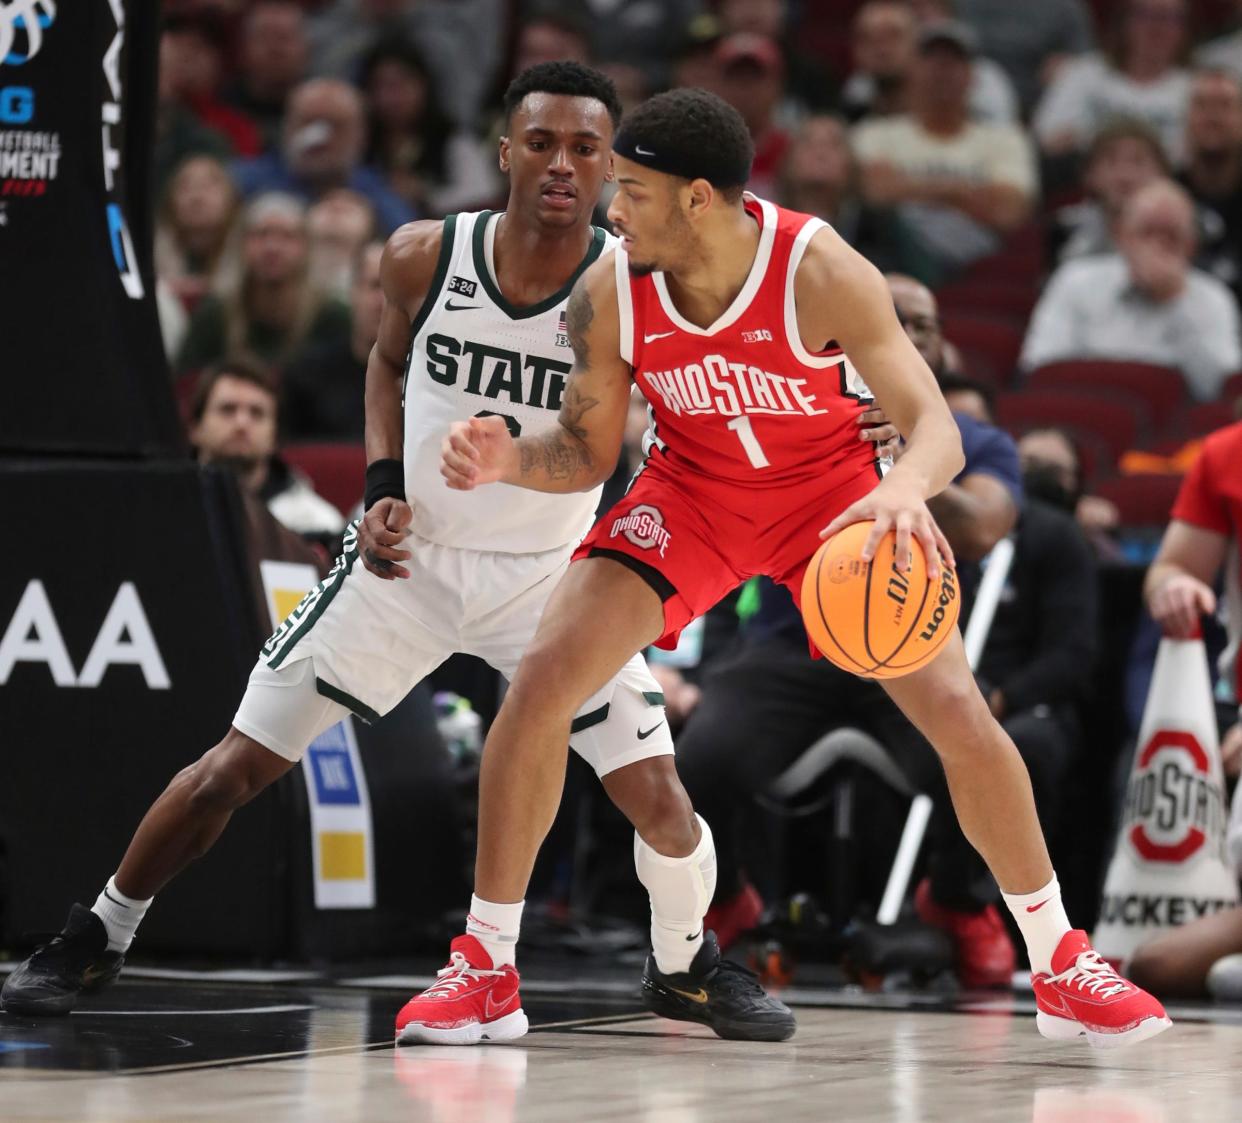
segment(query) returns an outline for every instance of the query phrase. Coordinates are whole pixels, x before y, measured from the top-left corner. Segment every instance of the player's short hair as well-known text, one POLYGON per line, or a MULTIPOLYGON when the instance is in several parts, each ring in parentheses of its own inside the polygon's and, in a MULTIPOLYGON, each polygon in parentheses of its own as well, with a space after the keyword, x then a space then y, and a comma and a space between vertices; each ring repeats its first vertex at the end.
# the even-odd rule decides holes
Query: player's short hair
POLYGON ((730 202, 736 202, 749 177, 754 156, 753 142, 741 115, 723 99, 702 89, 678 88, 652 97, 630 112, 614 145, 617 154, 658 171, 688 179, 705 178, 730 202))
POLYGON ((245 356, 233 356, 204 369, 196 380, 190 402, 190 416, 195 423, 201 422, 208 401, 216 385, 224 378, 233 378, 253 385, 264 391, 273 398, 274 403, 279 404, 279 393, 277 381, 269 368, 253 359, 245 356))
POLYGON ((565 60, 540 63, 526 69, 511 82, 504 94, 504 110, 506 125, 526 97, 534 93, 590 98, 601 102, 607 111, 615 129, 621 124, 622 104, 614 82, 599 71, 577 62, 565 60))

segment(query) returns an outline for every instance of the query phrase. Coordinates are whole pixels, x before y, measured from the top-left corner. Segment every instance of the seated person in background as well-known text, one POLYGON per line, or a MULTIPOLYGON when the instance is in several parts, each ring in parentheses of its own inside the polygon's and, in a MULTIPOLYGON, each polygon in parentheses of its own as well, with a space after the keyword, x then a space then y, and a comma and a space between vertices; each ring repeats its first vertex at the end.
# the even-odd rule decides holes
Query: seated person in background
POLYGON ((233 83, 225 89, 225 99, 231 106, 251 120, 259 132, 262 150, 267 151, 278 147, 286 101, 293 89, 306 77, 309 52, 305 8, 298 0, 252 0, 245 6, 237 36, 236 71, 233 83))
MULTIPOLYGON (((1207 437, 1200 458, 1185 478, 1158 553, 1147 573, 1143 592, 1150 615, 1168 636, 1187 639, 1198 630, 1202 616, 1217 614, 1217 599, 1212 589, 1224 570, 1229 604, 1225 617, 1229 643, 1219 662, 1219 690, 1233 707, 1242 699, 1239 677, 1239 649, 1242 645, 1242 607, 1239 603, 1238 545, 1242 522, 1242 424, 1233 424, 1207 437)), ((1236 908, 1198 919, 1158 936, 1133 953, 1132 973, 1168 997, 1202 997, 1209 970, 1223 956, 1242 952, 1242 909, 1236 908)), ((1226 776, 1237 777, 1242 770, 1242 723, 1234 722, 1226 729, 1220 746, 1226 776)), ((1229 832, 1230 856, 1242 876, 1242 821, 1237 795, 1229 832)))
POLYGON ((1027 371, 1055 361, 1073 359, 1132 360, 1181 368, 1192 396, 1207 401, 1218 395, 1223 379, 1242 366, 1238 310, 1230 291, 1214 278, 1190 266, 1196 240, 1194 204, 1181 187, 1161 179, 1139 190, 1125 206, 1119 232, 1119 253, 1067 262, 1055 271, 1035 309, 1021 353, 1020 366, 1027 371))
POLYGON ((417 217, 413 208, 393 191, 378 172, 362 163, 366 139, 365 113, 361 94, 347 83, 331 79, 313 79, 298 86, 288 99, 280 149, 238 164, 233 171, 243 195, 249 197, 263 192, 278 191, 294 194, 310 205, 334 189, 348 188, 365 197, 375 210, 379 235, 386 237, 398 226, 417 217))
POLYGON ((1103 126, 1096 134, 1087 153, 1083 182, 1088 197, 1082 201, 1058 208, 1054 213, 1050 237, 1053 258, 1058 265, 1073 258, 1116 252, 1118 227, 1125 204, 1139 189, 1151 182, 1170 175, 1172 169, 1158 136, 1146 123, 1138 120, 1119 118, 1103 126))
POLYGON ((307 216, 310 260, 310 277, 312 285, 325 294, 342 301, 348 301, 360 249, 375 237, 375 214, 366 199, 351 190, 343 188, 329 192, 308 209, 307 216))
POLYGON ((363 245, 355 256, 350 298, 351 329, 348 338, 341 336, 305 352, 284 372, 282 387, 284 433, 292 441, 363 441, 365 424, 364 389, 366 366, 378 334, 383 302, 380 268, 384 242, 376 240, 363 245))
POLYGON ((199 463, 218 465, 234 471, 244 494, 260 499, 279 523, 294 533, 318 543, 328 544, 340 539, 346 523, 339 510, 316 494, 310 482, 283 462, 277 453, 278 401, 275 384, 264 368, 244 359, 231 359, 206 370, 197 381, 191 407, 190 440, 199 463))
POLYGON ((154 250, 155 269, 160 280, 167 284, 186 309, 190 311, 212 286, 225 257, 231 231, 240 208, 238 194, 224 163, 210 155, 190 156, 179 165, 168 183, 157 216, 154 250))
POLYGON ((978 43, 968 27, 950 21, 923 28, 910 84, 909 107, 907 114, 862 122, 853 132, 854 147, 861 163, 863 197, 875 206, 896 208, 944 272, 963 267, 998 250, 1004 237, 1028 218, 1037 188, 1034 160, 1023 130, 1015 125, 971 122, 968 98, 978 43))
POLYGON ((1186 161, 1179 178, 1197 204, 1201 243, 1194 264, 1230 287, 1236 296, 1242 299, 1242 79, 1226 70, 1201 70, 1194 73, 1186 125, 1186 161))
MULTIPOLYGON (((968 985, 1009 985, 1016 955, 995 904, 997 890, 980 859, 956 826, 941 769, 931 749, 875 682, 859 680, 822 659, 810 659, 802 620, 787 593, 769 586, 736 654, 721 659, 703 681, 701 697, 677 743, 678 771, 696 806, 709 807, 714 822, 719 876, 714 906, 705 921, 724 946, 758 922, 763 902, 743 871, 738 822, 754 797, 826 731, 855 725, 876 736, 921 790, 931 791, 935 804, 930 830, 932 883, 918 893, 920 913, 932 923, 949 928, 959 949, 959 974, 968 985)), ((1020 499, 1019 469, 1013 442, 1000 431, 959 416, 966 463, 962 476, 929 505, 962 566, 983 557, 1015 525, 1020 499)), ((932 294, 908 279, 889 279, 895 302, 906 326, 935 304, 932 294), (920 297, 912 308, 908 296, 920 297)), ((938 324, 910 337, 933 371, 942 368, 938 324)))
POLYGON ((954 15, 975 29, 980 38, 982 53, 999 63, 1015 85, 1024 113, 1034 106, 1040 94, 1072 57, 1089 50, 1093 44, 1093 23, 1090 8, 1086 0, 1042 0, 1027 4, 1006 0, 954 0, 954 15))
POLYGON ((348 308, 316 291, 309 279, 309 248, 306 211, 302 203, 287 194, 271 193, 259 196, 246 205, 241 216, 240 277, 222 278, 216 293, 205 297, 197 306, 176 363, 177 373, 195 372, 229 354, 248 353, 271 365, 284 367, 305 345, 323 344, 350 336, 348 308))
MULTIPOLYGON (((1242 25, 1238 29, 1214 39, 1205 44, 1196 52, 1195 61, 1199 66, 1225 69, 1242 78, 1242 25)), ((1242 0, 1233 0, 1237 13, 1235 22, 1242 24, 1242 0)))
POLYGON ((1188 41, 1186 0, 1126 0, 1120 5, 1108 47, 1102 52, 1088 54, 1066 63, 1044 95, 1033 118, 1033 128, 1043 151, 1050 156, 1085 151, 1094 135, 1107 121, 1115 117, 1139 118, 1150 124, 1160 137, 1168 156, 1175 164, 1180 160, 1190 76, 1180 63, 1188 41))
POLYGON ((783 206, 814 215, 828 222, 845 240, 882 270, 905 273, 924 278, 936 273, 935 265, 899 216, 893 210, 880 210, 867 204, 860 195, 858 165, 851 147, 849 132, 841 118, 821 113, 804 118, 794 135, 781 170, 778 198, 783 206))

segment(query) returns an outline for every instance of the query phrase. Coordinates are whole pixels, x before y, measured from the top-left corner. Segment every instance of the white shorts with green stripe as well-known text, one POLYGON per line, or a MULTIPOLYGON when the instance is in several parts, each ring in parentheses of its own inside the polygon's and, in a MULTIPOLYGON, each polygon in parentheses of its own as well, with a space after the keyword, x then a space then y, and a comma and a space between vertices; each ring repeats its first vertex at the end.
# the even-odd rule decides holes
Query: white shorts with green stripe
MULTIPOLYGON (((568 566, 572 547, 526 556, 445 547, 413 536, 407 539, 409 579, 387 581, 372 574, 358 561, 356 523, 346 531, 343 552, 330 574, 304 598, 264 645, 233 723, 236 728, 289 760, 299 760, 314 737, 350 712, 371 723, 396 706, 410 690, 454 652, 477 655, 510 679, 534 633, 549 596, 568 566)), ((641 656, 635 655, 611 682, 582 705, 573 723, 570 744, 601 776, 642 759, 673 753, 673 743, 663 711, 664 696, 641 656)))

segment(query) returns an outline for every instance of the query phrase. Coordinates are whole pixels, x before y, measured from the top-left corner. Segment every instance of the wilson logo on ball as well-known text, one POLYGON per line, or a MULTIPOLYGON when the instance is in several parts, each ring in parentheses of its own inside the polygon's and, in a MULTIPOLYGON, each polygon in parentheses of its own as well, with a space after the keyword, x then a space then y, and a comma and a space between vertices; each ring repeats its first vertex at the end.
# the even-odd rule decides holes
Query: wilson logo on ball
POLYGON ((942 572, 941 586, 938 602, 926 627, 920 634, 919 638, 928 641, 933 639, 957 598, 957 590, 952 570, 945 568, 942 572))
POLYGON ((1207 753, 1192 732, 1163 730, 1155 732, 1141 751, 1127 791, 1125 806, 1125 836, 1137 854, 1146 861, 1180 864, 1201 853, 1209 841, 1223 861, 1226 816, 1224 794, 1212 774, 1207 753))

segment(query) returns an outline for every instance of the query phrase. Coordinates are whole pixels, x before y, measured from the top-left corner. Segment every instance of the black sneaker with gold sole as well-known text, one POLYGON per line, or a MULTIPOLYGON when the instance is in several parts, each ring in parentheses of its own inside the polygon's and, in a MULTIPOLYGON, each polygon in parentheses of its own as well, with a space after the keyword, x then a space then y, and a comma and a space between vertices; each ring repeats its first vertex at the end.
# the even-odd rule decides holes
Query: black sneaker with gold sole
POLYGON ((0 994, 0 1002, 5 1012, 20 1015, 65 1015, 72 1010, 80 993, 100 989, 112 982, 119 974, 124 962, 124 953, 107 951, 107 934, 102 921, 91 910, 74 903, 63 931, 39 947, 9 975, 0 994))
POLYGON ((781 1001, 765 993, 754 972, 721 957, 714 933, 708 932, 688 971, 681 973, 664 974, 658 968, 654 955, 648 955, 642 981, 642 1000, 647 1009, 665 1018, 702 1023, 710 1027, 720 1037, 733 1040, 782 1041, 792 1036, 797 1028, 794 1015, 781 1001))

